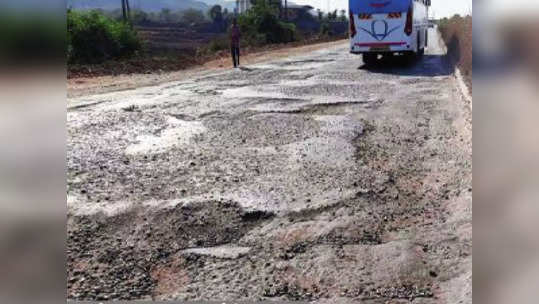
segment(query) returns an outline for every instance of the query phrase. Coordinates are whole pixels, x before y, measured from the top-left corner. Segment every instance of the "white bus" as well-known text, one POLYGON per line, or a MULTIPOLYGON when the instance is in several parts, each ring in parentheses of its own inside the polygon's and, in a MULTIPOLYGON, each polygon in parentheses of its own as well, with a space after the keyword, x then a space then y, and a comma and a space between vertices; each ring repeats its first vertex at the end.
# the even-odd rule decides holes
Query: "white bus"
POLYGON ((422 56, 428 44, 428 30, 429 26, 428 9, 432 0, 349 0, 350 24, 350 52, 356 54, 363 54, 363 60, 365 64, 374 64, 380 56, 396 54, 422 56))

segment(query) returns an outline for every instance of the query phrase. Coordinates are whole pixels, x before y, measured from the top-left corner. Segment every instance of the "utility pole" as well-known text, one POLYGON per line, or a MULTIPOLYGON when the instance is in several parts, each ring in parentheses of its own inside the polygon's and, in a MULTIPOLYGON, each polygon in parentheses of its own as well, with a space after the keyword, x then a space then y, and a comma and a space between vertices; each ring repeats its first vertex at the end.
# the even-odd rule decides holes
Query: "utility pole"
POLYGON ((124 0, 126 4, 126 9, 128 21, 129 23, 131 20, 131 12, 130 7, 129 0, 124 0))
POLYGON ((126 22, 127 20, 127 16, 126 5, 125 0, 121 0, 123 21, 126 22))
POLYGON ((129 0, 122 0, 122 10, 123 20, 125 23, 129 23, 132 27, 131 18, 130 9, 129 0))
POLYGON ((285 0, 285 20, 288 22, 289 17, 288 12, 288 7, 287 0, 285 0))
POLYGON ((129 0, 125 0, 126 4, 126 8, 127 12, 128 22, 131 27, 133 27, 133 25, 131 15, 131 10, 129 2, 129 0))

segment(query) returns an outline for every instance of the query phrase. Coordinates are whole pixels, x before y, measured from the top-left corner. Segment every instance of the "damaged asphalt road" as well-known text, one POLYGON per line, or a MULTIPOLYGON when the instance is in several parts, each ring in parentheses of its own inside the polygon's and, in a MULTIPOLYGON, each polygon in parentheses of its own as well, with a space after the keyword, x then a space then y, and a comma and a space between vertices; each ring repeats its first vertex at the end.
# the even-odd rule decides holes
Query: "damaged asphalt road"
POLYGON ((159 300, 308 300, 327 303, 471 303, 471 272, 472 238, 471 219, 472 185, 471 108, 461 98, 455 81, 443 59, 443 52, 432 36, 433 45, 422 60, 410 65, 383 66, 374 70, 362 67, 361 57, 348 54, 346 45, 294 57, 158 86, 71 99, 67 115, 67 270, 67 293, 70 300, 154 299, 159 300))

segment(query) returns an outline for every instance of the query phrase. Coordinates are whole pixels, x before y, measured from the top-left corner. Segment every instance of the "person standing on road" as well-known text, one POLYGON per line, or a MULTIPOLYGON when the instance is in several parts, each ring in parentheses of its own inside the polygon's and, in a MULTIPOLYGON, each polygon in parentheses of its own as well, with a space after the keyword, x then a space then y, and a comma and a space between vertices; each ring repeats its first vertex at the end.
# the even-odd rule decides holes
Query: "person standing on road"
POLYGON ((231 46, 231 51, 234 67, 235 68, 237 68, 240 64, 240 41, 241 35, 239 27, 237 23, 237 19, 233 19, 233 23, 230 34, 231 46))

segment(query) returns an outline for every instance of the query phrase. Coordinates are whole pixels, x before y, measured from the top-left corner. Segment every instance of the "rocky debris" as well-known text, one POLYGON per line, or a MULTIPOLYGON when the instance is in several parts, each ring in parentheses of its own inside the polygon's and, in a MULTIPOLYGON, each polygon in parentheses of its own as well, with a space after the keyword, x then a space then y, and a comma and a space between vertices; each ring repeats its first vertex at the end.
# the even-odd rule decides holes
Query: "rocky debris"
POLYGON ((133 112, 138 111, 138 106, 134 105, 132 105, 128 106, 121 109, 127 112, 133 112))
MULTIPOLYGON (((307 300, 322 303, 435 303, 443 283, 461 275, 472 253, 471 240, 461 239, 453 234, 458 225, 470 224, 471 214, 461 214, 458 221, 447 223, 458 197, 471 190, 471 153, 454 121, 464 115, 453 98, 451 77, 440 73, 441 58, 427 55, 417 66, 375 70, 357 69, 359 62, 344 47, 294 60, 292 65, 278 61, 239 71, 130 91, 82 98, 88 106, 68 111, 67 178, 69 201, 91 210, 115 210, 111 212, 69 212, 67 233, 67 291, 69 300, 307 300), (146 153, 147 145, 130 154, 128 148, 136 143, 151 144, 151 153, 146 153), (115 208, 125 201, 129 208, 115 208), (198 131, 186 130, 199 125, 198 131), (166 132, 173 126, 178 132, 166 132)), ((454 290, 442 290, 447 295, 461 292, 454 290)))
POLYGON ((430 298, 434 296, 434 295, 430 287, 421 287, 410 285, 406 285, 399 287, 388 287, 378 288, 373 292, 363 299, 371 298, 398 299, 408 299, 410 302, 417 298, 430 298))
POLYGON ((306 243, 295 243, 280 254, 280 258, 285 260, 289 260, 293 258, 298 254, 305 253, 307 245, 306 243))
MULTIPOLYGON (((172 255, 178 252, 187 256, 194 255, 226 259, 237 259, 249 253, 250 247, 219 246, 210 247, 239 240, 250 227, 271 216, 266 213, 257 220, 253 216, 245 218, 246 211, 233 202, 209 201, 158 209, 150 213, 136 210, 126 213, 108 217, 102 214, 72 218, 68 226, 67 252, 68 258, 68 288, 70 297, 79 300, 109 300, 119 299, 124 300, 141 299, 152 296, 157 283, 150 273, 156 265, 167 264, 172 255), (209 246, 206 248, 198 248, 184 249, 198 246, 209 246)), ((203 261, 191 258, 187 261, 203 261)))
POLYGON ((101 223, 93 222, 86 219, 80 219, 76 230, 68 229, 67 252, 67 279, 68 297, 77 300, 123 300, 142 299, 150 297, 156 284, 147 271, 152 267, 152 261, 148 252, 137 250, 132 246, 125 244, 121 239, 117 239, 105 232, 107 227, 101 223))

